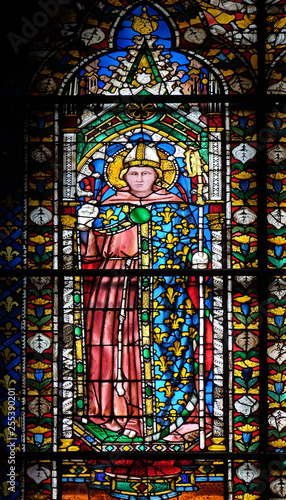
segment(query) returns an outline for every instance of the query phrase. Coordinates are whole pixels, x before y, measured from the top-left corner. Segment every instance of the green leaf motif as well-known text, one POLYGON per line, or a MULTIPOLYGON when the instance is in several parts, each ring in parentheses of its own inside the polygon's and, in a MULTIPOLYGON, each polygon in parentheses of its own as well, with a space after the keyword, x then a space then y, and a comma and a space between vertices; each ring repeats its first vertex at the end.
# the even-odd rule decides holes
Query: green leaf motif
POLYGON ((246 451, 246 449, 245 445, 239 442, 236 442, 236 447, 237 447, 239 451, 246 451))
POLYGON ((248 449, 248 452, 251 453, 255 452, 259 447, 260 443, 258 442, 251 444, 248 449))
POLYGON ((271 256, 268 257, 269 262, 273 264, 273 266, 279 269, 283 268, 286 264, 286 258, 284 258, 279 260, 271 256))

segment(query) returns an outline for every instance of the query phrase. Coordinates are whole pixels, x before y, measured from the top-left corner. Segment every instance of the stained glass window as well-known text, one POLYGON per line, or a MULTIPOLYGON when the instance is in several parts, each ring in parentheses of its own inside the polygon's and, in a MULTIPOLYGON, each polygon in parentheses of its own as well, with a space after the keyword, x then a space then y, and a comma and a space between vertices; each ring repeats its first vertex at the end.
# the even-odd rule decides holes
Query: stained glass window
POLYGON ((43 0, 21 27, 21 34, 11 31, 7 39, 20 58, 25 56, 29 69, 28 84, 11 86, 3 95, 9 98, 10 119, 2 127, 6 178, 3 184, 0 258, 1 272, 1 361, 5 371, 1 384, 3 497, 34 500, 79 499, 162 500, 167 498, 229 500, 277 499, 286 497, 285 462, 286 433, 285 390, 285 167, 285 1, 275 1, 173 0, 151 2, 116 0, 65 2, 43 0), (15 162, 18 180, 9 172, 15 162))

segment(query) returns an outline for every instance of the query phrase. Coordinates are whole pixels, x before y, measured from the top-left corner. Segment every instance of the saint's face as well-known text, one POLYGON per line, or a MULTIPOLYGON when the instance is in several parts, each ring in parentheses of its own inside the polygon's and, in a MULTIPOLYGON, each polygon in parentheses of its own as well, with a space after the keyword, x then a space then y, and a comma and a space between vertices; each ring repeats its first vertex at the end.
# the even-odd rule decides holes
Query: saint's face
POLYGON ((131 193, 138 197, 144 197, 149 195, 153 190, 153 186, 157 178, 157 174, 152 167, 144 166, 139 167, 131 167, 125 175, 124 178, 130 188, 131 193))

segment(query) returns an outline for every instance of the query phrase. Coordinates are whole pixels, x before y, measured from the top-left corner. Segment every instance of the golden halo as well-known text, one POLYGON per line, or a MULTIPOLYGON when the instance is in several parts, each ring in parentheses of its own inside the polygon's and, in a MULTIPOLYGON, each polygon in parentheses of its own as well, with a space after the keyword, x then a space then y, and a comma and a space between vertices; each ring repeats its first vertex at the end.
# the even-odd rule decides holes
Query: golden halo
MULTIPOLYGON (((156 185, 166 189, 170 188, 176 180, 178 167, 175 161, 168 160, 168 155, 157 149, 157 152, 161 160, 160 164, 157 168, 162 171, 162 177, 156 179, 156 185)), ((130 151, 131 150, 125 150, 117 155, 112 162, 108 164, 105 171, 108 182, 110 186, 116 189, 119 189, 127 186, 127 184, 124 180, 119 177, 121 172, 125 167, 123 163, 125 158, 130 151)))

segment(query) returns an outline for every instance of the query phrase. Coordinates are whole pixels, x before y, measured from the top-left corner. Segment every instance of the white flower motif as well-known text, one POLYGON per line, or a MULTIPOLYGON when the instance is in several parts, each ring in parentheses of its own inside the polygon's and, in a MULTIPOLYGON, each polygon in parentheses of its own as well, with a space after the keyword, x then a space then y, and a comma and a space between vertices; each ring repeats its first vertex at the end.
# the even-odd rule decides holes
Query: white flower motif
POLYGON ((281 144, 276 144, 276 145, 272 147, 267 150, 267 157, 276 164, 279 164, 283 162, 286 158, 286 147, 281 144))
POLYGON ((40 163, 44 163, 48 161, 52 156, 52 152, 48 147, 44 145, 40 145, 38 148, 34 148, 31 153, 31 157, 36 161, 40 163))
POLYGON ((30 217, 31 221, 37 225, 42 226, 46 225, 48 223, 53 219, 53 215, 52 212, 44 207, 40 206, 35 209, 31 212, 30 217))
POLYGON ((277 410, 268 417, 268 421, 270 426, 276 428, 280 433, 286 426, 286 413, 283 411, 279 409, 280 410, 277 410))
POLYGON ((276 278, 270 283, 269 287, 269 291, 274 295, 280 300, 286 295, 286 281, 285 281, 281 278, 276 278))
POLYGON ((284 478, 280 477, 275 479, 270 483, 270 488, 273 493, 279 497, 282 498, 286 495, 286 479, 284 478))
POLYGON ((241 333, 235 338, 235 344, 242 349, 248 351, 257 346, 259 342, 259 338, 258 335, 256 335, 249 331, 245 331, 241 333))
POLYGON ((250 415, 250 414, 255 412, 259 407, 259 404, 257 400, 251 396, 244 396, 237 400, 234 404, 235 408, 237 412, 244 414, 246 416, 250 415))
POLYGON ((269 223, 277 229, 280 229, 285 226, 286 222, 286 213, 284 210, 280 209, 276 209, 267 215, 267 219, 269 223))
POLYGON ((46 350, 51 346, 52 341, 49 337, 45 335, 40 332, 36 332, 33 336, 29 338, 27 342, 30 348, 37 352, 42 353, 46 350))
POLYGON ((242 285, 245 289, 249 287, 256 279, 256 277, 254 276, 248 276, 244 275, 246 276, 237 276, 236 275, 235 280, 242 285))
POLYGON ((233 149, 232 153, 234 158, 240 161, 244 164, 251 159, 255 158, 256 153, 256 149, 253 147, 246 143, 241 143, 240 145, 233 149))
POLYGON ((283 342, 277 342, 267 349, 267 352, 270 358, 273 359, 280 365, 286 361, 286 344, 285 346, 283 342))
POLYGON ((241 224, 246 226, 247 225, 251 224, 256 221, 257 217, 256 213, 251 209, 247 207, 242 207, 234 213, 234 219, 236 223, 241 224))
POLYGON ((247 462, 246 462, 240 466, 236 469, 236 476, 247 484, 248 484, 252 481, 260 476, 260 471, 254 464, 247 462))
POLYGON ((35 484, 39 484, 43 481, 49 478, 51 474, 51 471, 46 467, 40 464, 35 464, 27 469, 27 475, 37 483, 35 484))

